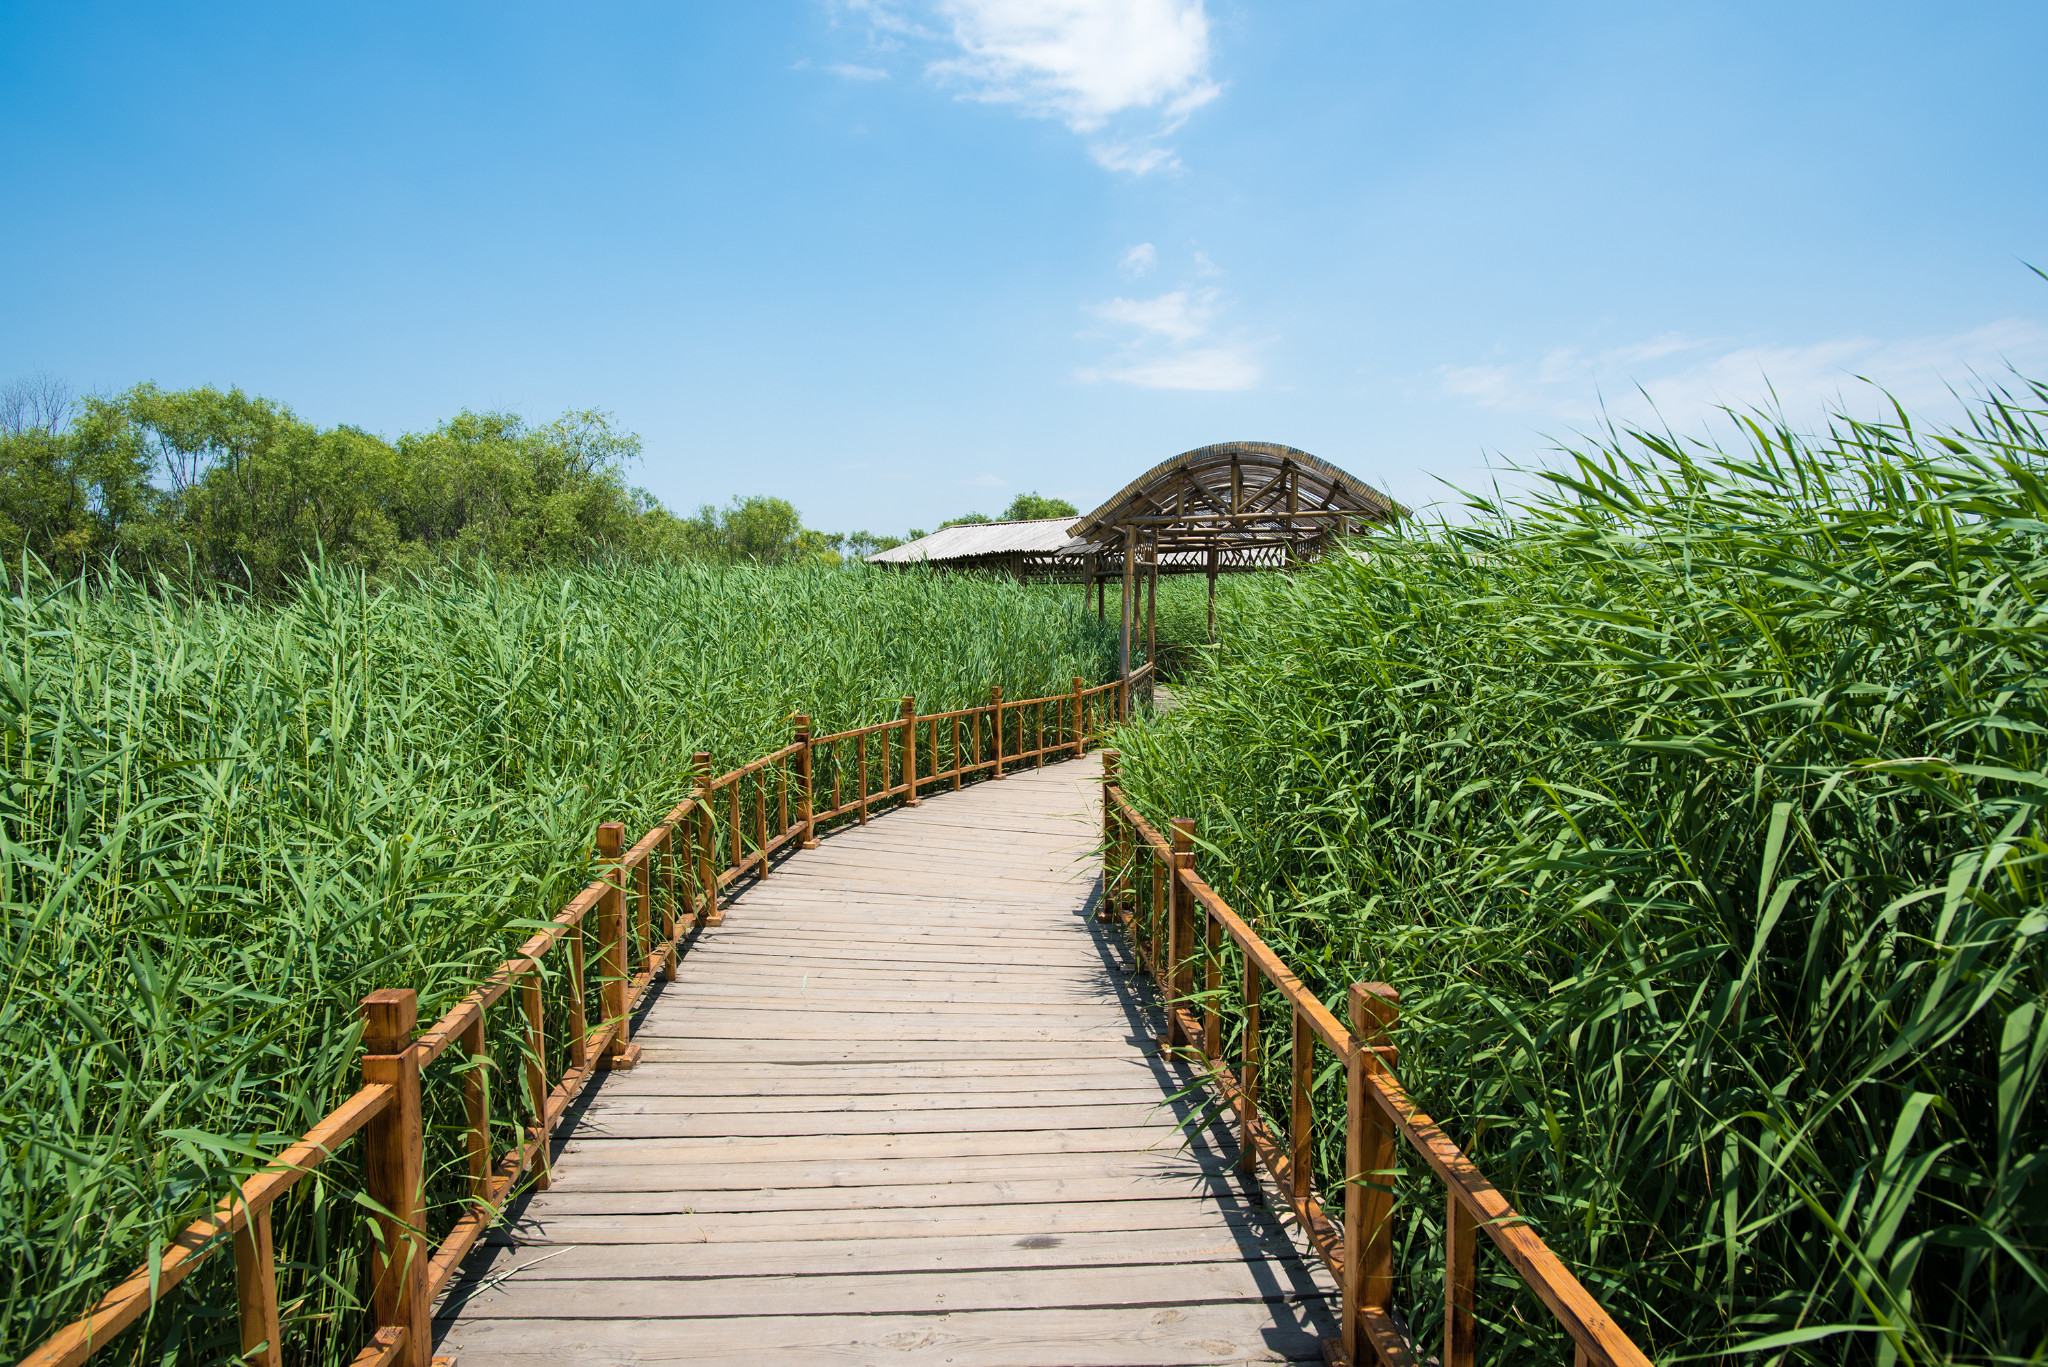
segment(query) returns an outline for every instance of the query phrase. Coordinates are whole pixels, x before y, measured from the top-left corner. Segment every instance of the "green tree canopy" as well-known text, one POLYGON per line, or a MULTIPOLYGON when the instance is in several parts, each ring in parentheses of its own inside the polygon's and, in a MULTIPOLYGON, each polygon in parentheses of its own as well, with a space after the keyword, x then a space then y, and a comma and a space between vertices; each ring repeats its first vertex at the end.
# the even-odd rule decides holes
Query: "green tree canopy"
POLYGON ((724 563, 839 563, 846 539, 807 529, 786 500, 756 495, 680 519, 625 478, 642 445, 605 413, 585 409, 535 427, 514 413, 463 411, 429 431, 387 439, 348 424, 322 430, 275 400, 210 386, 170 392, 150 383, 76 403, 59 383, 42 377, 0 387, 0 547, 17 566, 24 551, 71 575, 113 558, 136 570, 187 571, 263 593, 275 591, 315 558, 385 576, 459 557, 519 570, 606 555, 641 559, 693 557, 724 563))
POLYGON ((1074 505, 1062 499, 1045 497, 1034 491, 1017 494, 999 520, 1009 521, 1036 520, 1078 516, 1078 511, 1074 505))

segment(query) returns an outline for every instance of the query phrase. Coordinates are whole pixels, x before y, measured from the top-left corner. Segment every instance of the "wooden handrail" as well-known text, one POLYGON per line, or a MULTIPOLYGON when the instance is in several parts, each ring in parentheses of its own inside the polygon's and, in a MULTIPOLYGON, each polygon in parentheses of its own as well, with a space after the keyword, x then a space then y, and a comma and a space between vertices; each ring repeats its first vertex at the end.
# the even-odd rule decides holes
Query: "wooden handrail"
POLYGON ((1472 1257, 1476 1232, 1483 1230, 1575 1343, 1577 1363, 1609 1367, 1648 1367, 1649 1361, 1462 1150, 1409 1097, 1396 1077, 1391 1029, 1398 1016, 1398 994, 1383 984, 1353 984, 1349 994, 1349 1025, 1341 1021, 1195 870, 1191 820, 1176 819, 1171 840, 1144 818, 1118 782, 1117 752, 1105 750, 1103 919, 1116 921, 1131 935, 1141 971, 1153 972, 1168 1016, 1161 1048, 1198 1059, 1238 1118, 1243 1159, 1264 1165, 1341 1287, 1340 1337, 1332 1357, 1356 1365, 1366 1344, 1383 1364, 1412 1364, 1421 1361, 1391 1304, 1392 1144, 1396 1134, 1418 1153, 1446 1192, 1446 1293, 1443 1367, 1470 1367, 1474 1360, 1472 1257), (1347 1068, 1344 1222, 1340 1230, 1310 1189, 1310 1055, 1318 1038, 1347 1068), (1284 1136, 1275 1136, 1260 1108, 1260 997, 1268 984, 1279 993, 1294 1020, 1290 1119, 1284 1136), (1240 948, 1245 968, 1242 996, 1247 1018, 1238 1072, 1220 1057, 1220 931, 1240 948), (1208 970, 1202 1019, 1185 1007, 1198 959, 1208 970), (1153 916, 1138 913, 1140 865, 1153 894, 1153 916), (1166 902, 1166 945, 1159 945, 1158 908, 1163 890, 1166 902), (1207 928, 1205 945, 1195 946, 1193 909, 1207 928))
POLYGON ((234 1243, 244 1359, 263 1367, 283 1362, 269 1213, 274 1202, 344 1142, 366 1128, 366 1193, 387 1213, 372 1272, 376 1329, 352 1367, 428 1367, 432 1341, 425 1310, 523 1181, 544 1190, 550 1179, 549 1150, 556 1128, 598 1073, 631 1068, 638 1057, 629 1023, 655 981, 673 979, 685 940, 701 927, 721 924, 720 891, 749 874, 765 878, 779 849, 815 847, 817 826, 869 814, 890 799, 914 802, 919 789, 1054 755, 1083 755, 1124 712, 1120 680, 1087 687, 1077 678, 1071 692, 1005 702, 997 688, 990 703, 921 716, 907 697, 898 718, 838 733, 814 737, 807 717, 794 717, 795 740, 716 777, 702 752, 693 757, 694 784, 672 809, 627 849, 615 822, 599 829, 599 874, 425 1031, 414 1029, 412 990, 383 990, 365 999, 365 1085, 100 1300, 22 1359, 22 1367, 77 1367, 136 1321, 205 1259, 234 1243), (463 1074, 471 1187, 466 1211, 438 1241, 428 1238, 421 1209, 424 1133, 419 1097, 420 1076, 451 1049, 482 1057, 488 1010, 511 994, 523 1019, 524 1091, 534 1118, 523 1141, 499 1156, 491 1154, 489 1068, 477 1066, 463 1074), (569 947, 569 1065, 553 1087, 547 1083, 542 962, 565 940, 569 947), (859 748, 859 797, 819 808, 813 786, 818 757, 844 741, 859 748), (585 1018, 583 922, 600 914, 599 981, 605 1016, 593 1029, 585 1018), (744 821, 728 818, 729 852, 721 852, 714 794, 722 793, 734 817, 743 809, 742 787, 750 787, 755 822, 750 851, 744 821), (972 719, 968 741, 952 727, 950 767, 941 769, 937 722, 972 719), (883 737, 881 788, 868 784, 868 740, 883 737), (1037 746, 1023 746, 1023 708, 1037 707, 1037 746), (1019 744, 1005 750, 1002 731, 1014 712, 1019 744), (663 903, 659 937, 652 930, 656 887, 663 903), (981 758, 985 718, 995 758, 981 758), (769 783, 776 785, 774 830, 769 830, 769 783), (916 729, 930 725, 936 739, 918 746, 916 729))

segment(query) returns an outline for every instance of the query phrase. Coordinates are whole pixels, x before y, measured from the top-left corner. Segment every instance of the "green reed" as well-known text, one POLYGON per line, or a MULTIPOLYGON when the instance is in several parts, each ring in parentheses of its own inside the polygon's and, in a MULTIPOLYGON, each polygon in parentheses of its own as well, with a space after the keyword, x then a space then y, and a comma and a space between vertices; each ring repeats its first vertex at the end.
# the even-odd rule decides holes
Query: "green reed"
MULTIPOLYGON (((1841 419, 1817 436, 1750 419, 1728 448, 1621 430, 1577 453, 1542 496, 1474 507, 1475 521, 1377 534, 1239 606, 1215 665, 1180 690, 1182 710, 1119 731, 1128 784, 1149 813, 1198 818, 1205 871, 1331 1004, 1352 980, 1388 980, 1403 992, 1401 1075, 1645 1349, 1660 1359, 1905 1363, 2039 1361, 2048 1353, 2048 1114, 2039 1085, 2048 1059, 2043 752, 2048 726, 2048 388, 1985 397, 1960 431, 1841 419)), ((1426 1354, 1440 1341, 1442 1194, 1411 1157, 1398 1214, 1399 1300, 1426 1354)), ((1565 1361, 1570 1349, 1501 1259, 1482 1250, 1482 1354, 1494 1362, 1565 1361)), ((1342 1154, 1320 1123, 1322 1180, 1338 1177, 1342 1154)), ((1337 1115, 1341 1088, 1325 1076, 1318 1106, 1337 1115)))
MULTIPOLYGON (((6 918, 0 1048, 8 1059, 0 1121, 0 1360, 12 1360, 57 1328, 359 1085, 357 1001, 376 987, 416 987, 423 1024, 446 1009, 584 882, 595 824, 618 818, 635 836, 687 791, 692 752, 709 750, 724 769, 788 741, 790 714, 808 712, 821 733, 891 718, 906 693, 927 710, 984 701, 991 683, 1015 699, 1069 691, 1072 676, 1107 677, 1112 640, 1070 595, 973 577, 656 565, 525 575, 448 571, 387 592, 319 567, 276 606, 114 583, 37 583, 0 605, 0 899, 6 918)), ((276 1207, 287 1352, 293 1362, 345 1362, 361 1345, 366 1237, 351 1144, 276 1207)), ((231 1258, 218 1258, 105 1355, 107 1361, 228 1361, 236 1354, 231 1258)), ((461 1213, 458 1064, 429 1075, 429 1157, 438 1229, 461 1213)), ((499 1153, 520 1137, 517 1039, 493 1036, 499 1153)), ((565 1014, 551 999, 552 1076, 559 1076, 565 1014)))

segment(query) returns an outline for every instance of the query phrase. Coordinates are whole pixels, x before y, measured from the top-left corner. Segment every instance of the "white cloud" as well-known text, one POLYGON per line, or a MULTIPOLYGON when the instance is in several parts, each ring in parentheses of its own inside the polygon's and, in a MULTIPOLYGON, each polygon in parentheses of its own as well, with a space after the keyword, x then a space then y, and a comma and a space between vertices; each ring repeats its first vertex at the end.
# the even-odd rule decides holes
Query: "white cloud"
POLYGON ((2048 367, 2048 328, 2026 319, 2005 319, 1964 332, 1887 341, 1863 336, 1840 337, 1803 345, 1757 344, 1735 346, 1673 334, 1597 351, 1568 347, 1554 348, 1533 359, 1490 364, 1438 367, 1435 373, 1442 393, 1496 410, 1584 422, 1597 421, 1603 409, 1622 420, 1642 421, 1656 414, 1681 428, 1719 408, 1778 407, 1796 421, 1816 421, 1829 410, 1878 411, 1885 402, 1863 379, 1891 393, 1911 409, 1945 408, 1951 401, 1950 387, 1967 390, 1973 374, 1994 380, 2009 363, 2034 372, 2048 367))
POLYGON ((973 487, 1002 488, 1008 487, 1007 482, 992 473, 984 473, 964 482, 973 487))
POLYGON ((1211 289, 1191 295, 1186 290, 1176 290, 1149 300, 1118 298, 1091 307, 1089 311, 1105 321, 1133 326, 1145 332, 1183 344, 1199 338, 1207 331, 1209 321, 1215 310, 1217 291, 1211 289))
POLYGON ((1147 242, 1134 246, 1127 251, 1120 263, 1120 269, 1126 277, 1134 279, 1148 273, 1156 265, 1157 253, 1153 244, 1147 242))
POLYGON ((1092 383, 1108 381, 1148 388, 1199 391, 1232 392, 1254 389, 1262 378, 1262 370, 1247 346, 1223 345, 1078 371, 1077 378, 1092 383))
POLYGON ((1085 383, 1122 383, 1146 388, 1236 392, 1256 387, 1263 375, 1254 344, 1236 338, 1211 336, 1216 316, 1223 306, 1221 292, 1214 287, 1198 289, 1179 288, 1148 298, 1118 297, 1085 307, 1085 311, 1112 329, 1110 336, 1122 336, 1114 356, 1108 362, 1078 369, 1075 377, 1085 383))
POLYGON ((1210 74, 1211 50, 1204 0, 839 0, 845 11, 867 22, 871 44, 881 49, 909 42, 946 49, 927 63, 927 74, 971 100, 1012 106, 1028 116, 1056 119, 1088 139, 1090 155, 1104 168, 1141 176, 1178 163, 1165 141, 1195 110, 1215 99, 1222 89, 1210 74))
POLYGON ((874 81, 887 79, 890 72, 881 68, 848 63, 837 63, 826 66, 824 69, 847 79, 863 81, 874 81))

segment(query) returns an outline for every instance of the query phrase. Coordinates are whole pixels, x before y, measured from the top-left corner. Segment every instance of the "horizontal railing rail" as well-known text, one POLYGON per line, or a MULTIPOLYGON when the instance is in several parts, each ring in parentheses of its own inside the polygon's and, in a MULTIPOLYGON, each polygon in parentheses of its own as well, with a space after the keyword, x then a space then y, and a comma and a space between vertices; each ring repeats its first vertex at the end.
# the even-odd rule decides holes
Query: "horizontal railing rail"
POLYGON ((1116 750, 1104 756, 1102 917, 1124 928, 1141 967, 1158 985, 1166 1020, 1161 1048, 1200 1062, 1238 1125, 1241 1169, 1262 1166, 1341 1290, 1337 1360, 1359 1365, 1362 1347, 1391 1367, 1422 1362, 1394 1305, 1393 1228, 1397 1141, 1415 1150, 1445 1190, 1445 1294, 1441 1367, 1471 1367, 1475 1359, 1476 1235, 1482 1230, 1572 1339, 1577 1367, 1648 1367, 1648 1360, 1468 1157, 1406 1093, 1395 1074, 1399 993, 1384 983, 1355 983, 1348 992, 1348 1022, 1340 1020, 1196 871, 1193 820, 1174 818, 1168 836, 1144 818, 1119 784, 1116 750), (1341 1223, 1331 1218, 1312 1181, 1314 1053, 1318 1043, 1332 1052, 1347 1070, 1341 1223), (1285 1123, 1276 1128, 1262 1109, 1263 1001, 1269 987, 1282 999, 1291 1026, 1285 1123), (1225 940, 1237 948, 1242 974, 1236 990, 1243 1019, 1236 1070, 1223 1060, 1225 940))
POLYGON ((369 1306, 376 1329, 352 1367, 428 1367, 431 1354, 430 1306, 522 1183, 545 1190, 556 1129, 598 1073, 632 1068, 640 1057, 630 1020, 656 981, 674 980, 687 936, 723 921, 720 893, 745 877, 769 878, 778 851, 815 848, 820 826, 867 819, 882 805, 916 805, 933 785, 1001 777, 1021 764, 1082 755, 1129 712, 1127 681, 1088 686, 1077 676, 1069 693, 1006 701, 997 686, 986 704, 920 716, 908 696, 893 720, 817 737, 799 714, 792 742, 717 776, 708 752, 693 755, 694 785, 672 810, 627 848, 622 823, 602 823, 595 834, 596 877, 428 1029, 417 1030, 417 992, 385 988, 363 999, 362 1087, 97 1301, 88 1312, 21 1359, 21 1367, 76 1367, 134 1325, 205 1260, 233 1244, 242 1360, 253 1367, 281 1367, 284 1355, 271 1220, 275 1203, 347 1141, 362 1135, 363 1196, 374 1213, 369 1306), (464 1213, 437 1239, 428 1233, 422 1075, 451 1052, 463 1059, 461 1140, 467 1173, 464 1213), (521 1141, 494 1154, 488 1011, 515 992, 517 1049, 527 1123, 521 1141), (550 1085, 546 983, 551 952, 566 944, 566 1066, 550 1085), (594 922, 599 1018, 588 1019, 587 923, 594 922), (833 797, 821 811, 814 802, 822 781, 833 797))

